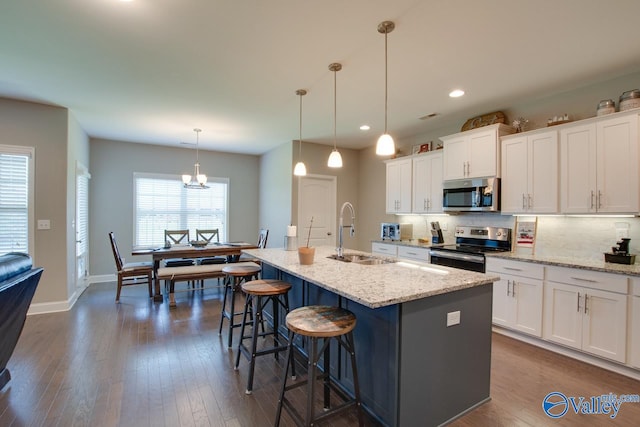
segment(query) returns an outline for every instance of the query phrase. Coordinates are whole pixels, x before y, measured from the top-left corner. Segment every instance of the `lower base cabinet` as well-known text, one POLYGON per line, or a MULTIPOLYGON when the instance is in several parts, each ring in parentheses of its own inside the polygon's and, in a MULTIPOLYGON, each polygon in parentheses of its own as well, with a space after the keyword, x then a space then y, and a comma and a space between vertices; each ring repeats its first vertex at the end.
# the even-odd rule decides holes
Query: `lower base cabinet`
POLYGON ((633 296, 630 297, 631 301, 631 316, 629 336, 630 336, 630 341, 629 364, 636 368, 640 368, 640 279, 634 279, 632 285, 634 287, 633 296))
POLYGON ((556 267, 547 267, 547 281, 544 292, 544 321, 543 338, 550 341, 622 363, 626 362, 628 279, 624 276, 556 267), (601 290, 604 289, 618 290, 619 292, 601 290))
POLYGON ((538 337, 542 337, 542 310, 544 266, 513 261, 499 260, 488 258, 486 268, 488 273, 495 273, 500 275, 500 281, 494 282, 492 323, 509 328, 538 337))

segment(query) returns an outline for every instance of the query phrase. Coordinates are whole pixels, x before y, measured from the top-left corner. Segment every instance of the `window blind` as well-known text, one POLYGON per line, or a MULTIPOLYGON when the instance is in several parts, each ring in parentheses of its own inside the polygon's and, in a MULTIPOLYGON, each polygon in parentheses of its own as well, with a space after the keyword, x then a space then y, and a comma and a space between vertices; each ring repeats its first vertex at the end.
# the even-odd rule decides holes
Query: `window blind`
POLYGON ((33 149, 22 147, 0 146, 0 254, 5 254, 11 252, 19 252, 30 253, 30 220, 31 190, 32 180, 30 171, 33 154, 33 149))
POLYGON ((209 178, 207 185, 211 188, 205 189, 192 189, 184 188, 180 176, 139 173, 134 173, 134 246, 143 246, 147 247, 160 246, 164 243, 164 230, 190 229, 190 239, 195 240, 195 229, 219 229, 220 241, 227 241, 228 178, 209 178))

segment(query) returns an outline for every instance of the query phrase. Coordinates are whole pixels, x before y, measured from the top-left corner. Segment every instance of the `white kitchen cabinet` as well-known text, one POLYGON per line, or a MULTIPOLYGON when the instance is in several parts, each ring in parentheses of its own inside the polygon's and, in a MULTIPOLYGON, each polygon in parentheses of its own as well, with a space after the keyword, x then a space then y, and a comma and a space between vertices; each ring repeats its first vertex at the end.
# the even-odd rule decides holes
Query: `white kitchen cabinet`
POLYGON ((397 257, 397 253, 398 245, 392 244, 388 244, 377 242, 372 242, 372 253, 377 255, 381 255, 387 257, 397 257))
POLYGON ((617 113, 615 117, 591 119, 578 125, 563 127, 560 132, 560 157, 561 183, 560 196, 562 213, 636 213, 640 211, 639 165, 638 112, 626 114, 617 113))
POLYGON ((634 278, 632 281, 633 290, 631 298, 631 317, 629 335, 629 343, 630 347, 629 358, 629 364, 637 368, 640 368, 640 279, 634 278))
POLYGON ((386 163, 386 212, 393 214, 404 214, 411 213, 412 185, 412 160, 409 156, 404 158, 389 160, 386 163))
POLYGON ((487 257, 486 269, 488 273, 495 273, 500 275, 500 280, 493 284, 493 310, 492 319, 494 324, 512 329, 538 337, 542 337, 543 288, 544 266, 540 265, 487 257))
POLYGON ((500 176, 500 153, 499 138, 504 135, 512 134, 516 131, 512 127, 502 124, 496 124, 439 138, 443 141, 443 180, 471 178, 500 176))
POLYGON ((559 186, 558 177, 559 173, 558 138, 558 131, 548 131, 514 135, 501 138, 501 169, 502 173, 501 190, 501 209, 503 213, 558 213, 558 200, 559 186))
POLYGON ((397 257, 400 259, 405 259, 418 262, 425 263, 429 263, 430 261, 429 248, 420 247, 412 246, 398 246, 397 251, 397 257))
POLYGON ((413 157, 412 171, 413 179, 412 213, 442 213, 442 207, 443 188, 442 184, 443 178, 443 159, 442 150, 441 150, 413 157))
POLYGON ((627 318, 627 302, 628 280, 625 276, 558 267, 547 267, 547 280, 544 290, 544 317, 543 338, 560 344, 623 363, 626 361, 627 318))

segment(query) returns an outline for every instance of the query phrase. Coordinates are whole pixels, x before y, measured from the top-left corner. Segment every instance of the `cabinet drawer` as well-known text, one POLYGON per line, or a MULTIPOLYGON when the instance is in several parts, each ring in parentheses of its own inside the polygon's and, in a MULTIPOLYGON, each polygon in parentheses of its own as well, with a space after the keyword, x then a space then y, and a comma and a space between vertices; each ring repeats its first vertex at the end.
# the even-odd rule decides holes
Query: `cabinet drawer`
POLYGON ((429 249, 427 248, 399 246, 397 252, 398 258, 403 258, 428 263, 429 261, 429 249))
POLYGON ((525 277, 542 280, 544 277, 544 272, 545 266, 539 264, 517 261, 487 257, 486 260, 486 270, 493 272, 525 277))
POLYGON ((596 289, 624 294, 628 293, 628 276, 579 269, 556 267, 547 267, 547 280, 555 282, 596 289))
POLYGON ((397 255, 397 245, 390 244, 386 244, 374 242, 372 244, 372 253, 380 254, 388 256, 396 257, 397 255))

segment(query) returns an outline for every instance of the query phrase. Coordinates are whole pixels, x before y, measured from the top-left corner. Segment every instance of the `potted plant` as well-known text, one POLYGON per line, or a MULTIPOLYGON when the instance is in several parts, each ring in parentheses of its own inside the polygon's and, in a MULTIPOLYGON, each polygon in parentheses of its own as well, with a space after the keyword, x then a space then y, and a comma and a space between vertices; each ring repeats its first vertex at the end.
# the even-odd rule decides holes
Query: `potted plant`
POLYGON ((308 265, 313 264, 314 256, 315 252, 315 248, 309 246, 310 238, 311 231, 313 222, 313 217, 311 217, 306 246, 298 248, 299 262, 303 265, 308 265))

